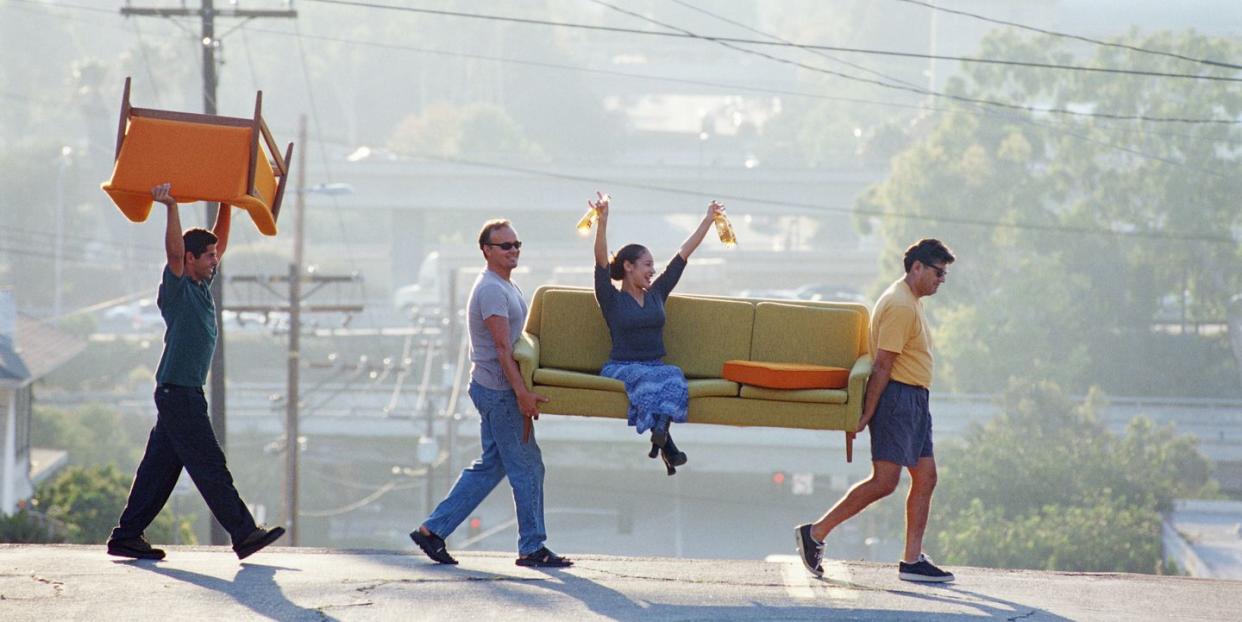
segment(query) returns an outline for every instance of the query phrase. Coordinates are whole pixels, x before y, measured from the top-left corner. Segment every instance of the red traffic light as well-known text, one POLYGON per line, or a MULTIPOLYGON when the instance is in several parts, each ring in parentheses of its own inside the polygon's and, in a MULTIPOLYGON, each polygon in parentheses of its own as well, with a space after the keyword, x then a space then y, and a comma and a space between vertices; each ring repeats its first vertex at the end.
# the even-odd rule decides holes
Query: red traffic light
POLYGON ((784 484, 786 479, 785 473, 779 471, 773 473, 772 478, 772 484, 779 486, 784 484))
POLYGON ((481 525, 482 523, 481 518, 476 516, 469 519, 469 529, 476 532, 481 529, 481 525))

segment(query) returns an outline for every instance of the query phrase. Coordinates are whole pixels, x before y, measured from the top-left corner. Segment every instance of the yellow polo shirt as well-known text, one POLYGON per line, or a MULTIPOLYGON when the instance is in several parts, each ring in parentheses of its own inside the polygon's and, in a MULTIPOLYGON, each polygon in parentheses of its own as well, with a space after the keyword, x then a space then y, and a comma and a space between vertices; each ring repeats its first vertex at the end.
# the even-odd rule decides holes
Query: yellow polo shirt
POLYGON ((880 349, 898 354, 892 367, 891 378, 902 383, 930 388, 933 375, 932 337, 928 328, 920 300, 915 296, 903 278, 890 285, 877 301, 871 317, 870 332, 870 351, 873 358, 880 349))

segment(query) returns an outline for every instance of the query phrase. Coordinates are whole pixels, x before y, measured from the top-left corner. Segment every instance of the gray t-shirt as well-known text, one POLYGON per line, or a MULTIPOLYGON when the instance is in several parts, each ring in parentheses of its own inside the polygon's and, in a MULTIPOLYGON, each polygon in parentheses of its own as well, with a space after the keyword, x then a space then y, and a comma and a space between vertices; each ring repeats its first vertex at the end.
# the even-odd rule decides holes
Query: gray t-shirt
POLYGON ((156 382, 192 387, 203 387, 208 373, 217 339, 217 331, 214 302, 210 290, 211 278, 196 283, 184 271, 181 277, 176 276, 166 264, 158 291, 157 304, 167 325, 164 337, 164 348, 156 374, 156 382))
POLYGON ((520 289, 514 283, 485 268, 474 283, 468 303, 468 322, 470 337, 470 356, 472 363, 471 376, 474 381, 485 387, 496 390, 511 390, 511 386, 504 374, 491 333, 483 321, 492 316, 505 317, 508 321, 511 345, 520 338, 526 318, 528 309, 520 289))

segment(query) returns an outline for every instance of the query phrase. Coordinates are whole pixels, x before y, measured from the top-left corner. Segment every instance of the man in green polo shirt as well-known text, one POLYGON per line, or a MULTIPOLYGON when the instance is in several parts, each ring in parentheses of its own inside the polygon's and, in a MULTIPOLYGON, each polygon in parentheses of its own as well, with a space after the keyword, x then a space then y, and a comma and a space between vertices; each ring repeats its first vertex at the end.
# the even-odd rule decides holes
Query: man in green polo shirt
POLYGON ((234 550, 241 560, 270 544, 284 534, 283 527, 268 529, 258 526, 237 491, 209 419, 203 388, 214 352, 217 336, 215 305, 209 289, 228 239, 231 218, 229 206, 221 206, 213 231, 195 227, 182 233, 177 202, 171 194, 171 185, 167 183, 152 188, 152 198, 168 207, 165 243, 167 259, 158 293, 157 304, 166 323, 165 344, 156 374, 155 402, 158 413, 143 458, 137 470, 125 508, 107 543, 108 554, 141 559, 163 559, 165 551, 151 547, 143 532, 165 505, 184 467, 199 490, 214 516, 231 536, 234 550))
POLYGON ((807 571, 822 577, 823 540, 835 527, 896 490, 904 467, 911 475, 911 485, 906 501, 906 532, 904 556, 899 564, 899 579, 918 582, 953 582, 954 575, 935 566, 921 549, 937 476, 932 437, 932 422, 928 399, 933 374, 932 337, 926 321, 921 298, 935 294, 948 275, 948 266, 956 260, 951 250, 939 240, 926 238, 910 246, 904 254, 905 275, 891 284, 878 300, 871 316, 869 349, 874 361, 866 389, 857 433, 870 427, 872 462, 872 476, 856 485, 816 522, 795 527, 796 548, 807 571))

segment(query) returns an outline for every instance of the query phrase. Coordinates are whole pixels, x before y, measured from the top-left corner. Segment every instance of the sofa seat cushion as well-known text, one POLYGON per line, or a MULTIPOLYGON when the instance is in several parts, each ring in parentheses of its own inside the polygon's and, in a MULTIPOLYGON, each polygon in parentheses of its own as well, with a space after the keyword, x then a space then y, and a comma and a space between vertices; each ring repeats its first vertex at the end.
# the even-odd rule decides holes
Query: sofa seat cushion
MULTIPOLYGON (((581 389, 588 389, 621 393, 625 391, 624 382, 594 374, 564 370, 543 368, 535 370, 533 379, 537 390, 539 385, 581 389)), ((738 397, 740 387, 737 383, 721 379, 688 379, 689 397, 738 397)))
POLYGON ((599 374, 549 368, 541 368, 534 371, 533 379, 535 384, 561 387, 598 390, 624 393, 625 387, 622 381, 598 375, 599 374))
POLYGON ((794 390, 772 389, 747 385, 742 385, 740 392, 740 397, 748 399, 757 399, 773 401, 830 404, 847 404, 848 392, 844 389, 804 389, 794 390))
POLYGON ((844 368, 796 363, 782 363, 758 361, 732 360, 725 362, 722 374, 724 378, 743 384, 772 389, 843 389, 848 386, 849 370, 844 368))

